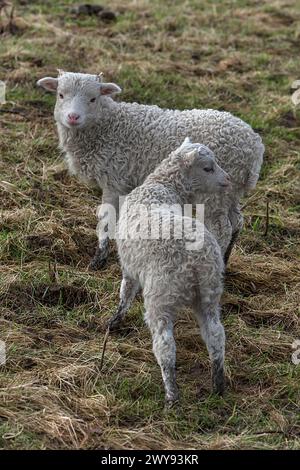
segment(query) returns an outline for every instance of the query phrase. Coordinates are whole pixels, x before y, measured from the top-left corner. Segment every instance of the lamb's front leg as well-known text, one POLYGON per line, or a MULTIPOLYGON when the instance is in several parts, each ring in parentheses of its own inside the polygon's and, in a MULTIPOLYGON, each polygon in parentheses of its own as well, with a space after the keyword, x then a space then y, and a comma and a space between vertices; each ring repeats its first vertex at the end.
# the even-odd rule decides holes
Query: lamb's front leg
POLYGON ((95 270, 101 269, 106 264, 109 253, 109 238, 113 238, 115 233, 115 228, 118 217, 119 209, 119 195, 105 189, 103 192, 101 206, 98 207, 97 215, 98 217, 97 233, 98 239, 98 244, 95 255, 89 265, 90 269, 95 270))

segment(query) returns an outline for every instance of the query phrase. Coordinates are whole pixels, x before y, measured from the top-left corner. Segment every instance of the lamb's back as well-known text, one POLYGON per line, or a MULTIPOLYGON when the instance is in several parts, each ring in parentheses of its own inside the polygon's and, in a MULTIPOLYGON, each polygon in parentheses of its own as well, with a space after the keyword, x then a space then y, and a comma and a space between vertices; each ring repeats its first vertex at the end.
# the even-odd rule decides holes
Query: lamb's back
POLYGON ((158 163, 165 158, 181 144, 185 137, 190 137, 192 141, 201 143, 208 146, 215 154, 217 161, 224 170, 228 172, 237 186, 244 186, 248 189, 254 187, 258 178, 263 156, 264 148, 260 137, 247 123, 227 112, 209 109, 201 110, 197 109, 180 111, 176 110, 162 109, 156 106, 139 105, 135 103, 129 104, 125 103, 124 117, 130 115, 130 129, 124 128, 124 132, 129 132, 131 137, 131 152, 132 157, 129 161, 129 173, 133 175, 135 185, 141 184, 147 175, 154 170, 158 163))

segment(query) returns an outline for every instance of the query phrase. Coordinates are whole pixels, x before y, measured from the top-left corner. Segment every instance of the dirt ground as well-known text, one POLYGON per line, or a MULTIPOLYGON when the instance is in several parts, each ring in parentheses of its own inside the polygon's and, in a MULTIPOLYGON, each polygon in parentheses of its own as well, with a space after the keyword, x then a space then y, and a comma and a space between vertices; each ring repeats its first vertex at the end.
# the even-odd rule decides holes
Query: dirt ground
POLYGON ((0 79, 7 83, 6 103, 0 106, 0 337, 6 344, 7 361, 0 369, 0 449, 300 449, 299 389, 300 367, 292 362, 293 342, 300 339, 299 306, 300 302, 299 225, 300 198, 299 175, 300 113, 291 102, 291 85, 300 75, 300 5, 291 0, 149 1, 107 1, 107 8, 117 15, 76 14, 71 9, 75 1, 16 1, 12 21, 1 10, 0 33, 0 79), (150 335, 143 322, 141 299, 136 301, 122 328, 108 340, 103 371, 98 370, 107 320, 117 305, 120 274, 115 248, 106 269, 95 273, 86 269, 95 247, 96 207, 101 197, 100 193, 81 184, 68 174, 58 149, 56 131, 52 115, 55 97, 35 87, 36 81, 43 76, 56 75, 56 68, 93 73, 102 72, 106 80, 118 83, 124 89, 120 99, 174 108, 208 107, 230 111, 250 123, 262 136, 267 150, 260 180, 252 195, 244 201, 245 227, 229 263, 222 305, 227 340, 226 363, 227 391, 222 399, 210 393, 210 365, 195 322, 187 312, 180 313, 176 325, 178 382, 181 390, 181 406, 163 413, 163 391, 159 369, 152 354, 150 335))

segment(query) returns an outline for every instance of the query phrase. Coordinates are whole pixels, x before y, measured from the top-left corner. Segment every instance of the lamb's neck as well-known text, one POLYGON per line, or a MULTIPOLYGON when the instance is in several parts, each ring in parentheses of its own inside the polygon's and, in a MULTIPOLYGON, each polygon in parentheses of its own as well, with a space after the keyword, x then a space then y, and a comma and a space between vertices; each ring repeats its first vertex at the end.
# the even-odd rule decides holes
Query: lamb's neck
POLYGON ((105 168, 105 162, 101 162, 101 153, 96 149, 100 146, 95 138, 95 134, 92 136, 91 128, 85 129, 71 129, 67 128, 58 122, 57 127, 59 139, 59 146, 63 153, 70 174, 75 176, 88 185, 102 185, 105 180, 105 171, 101 172, 100 167, 105 168))
POLYGON ((66 152, 70 152, 75 153, 87 142, 89 142, 89 149, 92 142, 96 142, 95 139, 96 131, 98 134, 98 126, 96 122, 93 126, 78 129, 76 128, 68 128, 58 122, 57 123, 57 127, 59 139, 59 145, 62 150, 66 152))
POLYGON ((190 187, 186 178, 180 171, 171 171, 166 174, 162 175, 157 175, 152 179, 150 176, 150 181, 161 184, 167 188, 170 192, 175 193, 180 200, 182 204, 190 203, 192 199, 192 193, 190 187))

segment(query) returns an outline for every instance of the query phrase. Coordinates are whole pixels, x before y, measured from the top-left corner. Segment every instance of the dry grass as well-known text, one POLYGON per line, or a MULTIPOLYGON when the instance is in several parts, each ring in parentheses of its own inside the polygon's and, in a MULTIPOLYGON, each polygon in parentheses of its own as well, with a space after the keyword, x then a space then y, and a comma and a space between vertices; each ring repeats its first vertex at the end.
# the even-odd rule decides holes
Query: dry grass
POLYGON ((299 78, 300 12, 293 1, 228 1, 142 2, 112 0, 108 6, 119 14, 117 22, 107 23, 95 17, 76 17, 67 10, 72 2, 16 2, 15 21, 19 27, 4 31, 0 39, 0 79, 7 81, 7 104, 0 106, 0 201, 0 335, 7 345, 7 364, 0 369, 0 448, 18 448, 207 449, 274 448, 296 449, 300 447, 299 394, 299 367, 291 363, 292 342, 300 337, 299 312, 300 271, 299 264, 299 163, 300 119, 290 100, 290 85, 299 78), (223 301, 224 322, 227 334, 227 368, 228 390, 223 400, 210 395, 209 362, 194 320, 186 313, 178 317, 176 332, 178 348, 178 376, 182 397, 181 407, 168 413, 162 413, 163 395, 160 373, 152 354, 150 336, 142 322, 142 302, 136 302, 121 331, 109 339, 103 371, 98 371, 106 322, 117 304, 120 274, 115 251, 106 269, 98 273, 88 273, 87 266, 95 245, 95 211, 100 195, 67 175, 58 152, 52 113, 54 98, 35 89, 35 81, 42 76, 55 73, 57 67, 73 70, 104 72, 106 78, 120 83, 124 89, 124 99, 173 107, 213 107, 230 111, 250 122, 263 136, 267 150, 260 182, 255 193, 245 203, 245 229, 230 262, 223 301), (266 214, 267 201, 270 209, 268 225, 266 214))

